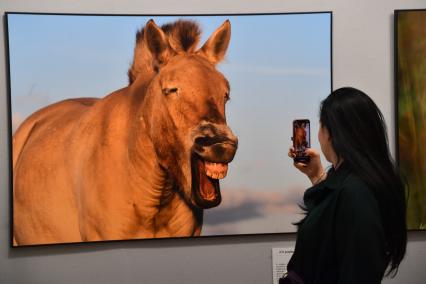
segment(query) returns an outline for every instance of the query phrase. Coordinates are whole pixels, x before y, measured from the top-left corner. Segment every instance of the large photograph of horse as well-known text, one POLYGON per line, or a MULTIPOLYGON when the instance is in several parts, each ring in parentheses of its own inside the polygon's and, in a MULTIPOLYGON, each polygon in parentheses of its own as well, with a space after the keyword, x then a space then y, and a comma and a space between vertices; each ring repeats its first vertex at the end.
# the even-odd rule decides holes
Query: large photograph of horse
MULTIPOLYGON (((313 13, 238 15, 140 16, 130 15, 67 15, 11 13, 6 14, 8 47, 10 90, 10 122, 13 211, 12 226, 13 246, 120 240, 294 232, 296 228, 293 224, 303 217, 300 207, 304 190, 310 182, 296 171, 287 155, 291 142, 293 120, 302 118, 311 120, 310 130, 315 137, 318 130, 318 104, 331 90, 331 13, 313 13)), ((312 139, 312 147, 319 149, 316 139, 312 139)))
POLYGON ((401 10, 395 12, 396 48, 396 86, 397 98, 396 103, 397 115, 397 147, 399 165, 404 174, 407 179, 409 187, 407 219, 408 229, 417 230, 422 230, 426 229, 426 150, 424 146, 426 143, 426 10, 401 10))

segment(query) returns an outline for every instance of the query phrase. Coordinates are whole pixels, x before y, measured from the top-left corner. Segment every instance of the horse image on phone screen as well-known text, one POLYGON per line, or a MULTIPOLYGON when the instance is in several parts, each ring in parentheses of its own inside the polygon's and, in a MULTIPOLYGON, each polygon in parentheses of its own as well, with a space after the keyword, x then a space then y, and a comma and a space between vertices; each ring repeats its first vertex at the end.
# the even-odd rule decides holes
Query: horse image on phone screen
POLYGON ((295 148, 296 152, 301 152, 305 151, 306 148, 309 147, 307 136, 307 124, 306 122, 303 122, 295 124, 294 128, 295 136, 294 134, 295 148))

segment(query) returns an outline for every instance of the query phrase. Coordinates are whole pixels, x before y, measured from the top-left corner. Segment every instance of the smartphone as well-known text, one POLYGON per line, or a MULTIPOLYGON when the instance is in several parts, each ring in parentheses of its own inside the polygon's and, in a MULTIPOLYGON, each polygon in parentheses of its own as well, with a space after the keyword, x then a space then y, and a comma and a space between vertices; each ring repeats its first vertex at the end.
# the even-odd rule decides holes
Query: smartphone
POLYGON ((293 138, 292 136, 294 151, 295 149, 296 156, 293 161, 297 162, 306 163, 310 161, 310 157, 306 154, 305 149, 311 147, 310 142, 310 123, 309 119, 297 119, 293 121, 293 138))

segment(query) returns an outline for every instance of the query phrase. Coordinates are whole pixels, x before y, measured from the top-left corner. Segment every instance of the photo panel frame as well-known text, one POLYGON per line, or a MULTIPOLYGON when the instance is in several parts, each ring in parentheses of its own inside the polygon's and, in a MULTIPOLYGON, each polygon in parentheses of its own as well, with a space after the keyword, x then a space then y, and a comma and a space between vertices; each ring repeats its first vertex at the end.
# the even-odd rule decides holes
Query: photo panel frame
MULTIPOLYGON (((198 15, 109 15, 18 13, 6 12, 9 87, 12 184, 12 246, 23 246, 101 241, 279 233, 295 232, 294 223, 303 217, 300 207, 304 190, 310 184, 294 169, 292 160, 286 156, 291 143, 293 119, 309 119, 312 136, 318 131, 318 104, 332 91, 332 12, 198 15)), ((319 143, 312 138, 312 147, 319 148, 319 143)))

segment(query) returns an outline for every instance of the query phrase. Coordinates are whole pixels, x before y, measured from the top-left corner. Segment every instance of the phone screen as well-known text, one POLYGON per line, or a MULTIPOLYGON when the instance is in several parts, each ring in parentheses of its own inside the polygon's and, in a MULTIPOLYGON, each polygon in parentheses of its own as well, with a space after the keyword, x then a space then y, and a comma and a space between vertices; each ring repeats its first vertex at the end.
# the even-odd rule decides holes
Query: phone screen
POLYGON ((307 119, 298 119, 293 121, 293 146, 296 153, 295 161, 300 162, 308 162, 310 157, 305 154, 305 152, 306 148, 310 148, 310 121, 307 119))

